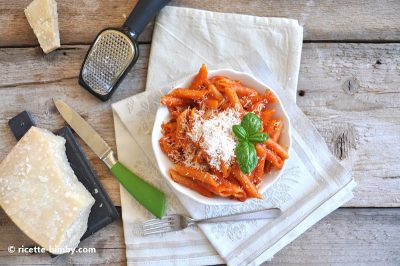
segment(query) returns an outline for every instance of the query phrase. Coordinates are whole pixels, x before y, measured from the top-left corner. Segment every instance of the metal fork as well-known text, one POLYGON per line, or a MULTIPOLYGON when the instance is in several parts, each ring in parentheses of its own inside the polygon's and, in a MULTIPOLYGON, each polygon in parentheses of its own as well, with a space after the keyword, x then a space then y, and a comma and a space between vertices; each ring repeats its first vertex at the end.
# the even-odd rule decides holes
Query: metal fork
POLYGON ((163 217, 162 219, 152 219, 144 222, 143 227, 143 235, 148 235, 152 234, 169 232, 181 230, 188 227, 196 224, 205 223, 216 223, 225 222, 240 221, 249 220, 270 219, 278 217, 282 213, 280 209, 276 208, 269 209, 262 209, 264 210, 246 212, 229 215, 215 217, 202 219, 196 219, 182 215, 177 214, 163 217))

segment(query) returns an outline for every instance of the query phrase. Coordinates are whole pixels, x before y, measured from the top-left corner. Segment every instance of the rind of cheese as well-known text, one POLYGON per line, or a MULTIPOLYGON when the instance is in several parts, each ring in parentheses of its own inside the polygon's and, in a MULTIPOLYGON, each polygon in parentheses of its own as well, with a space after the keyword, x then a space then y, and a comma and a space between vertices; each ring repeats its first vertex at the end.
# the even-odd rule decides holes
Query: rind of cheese
POLYGON ((29 23, 35 34, 37 38, 42 49, 46 54, 60 47, 60 42, 58 22, 57 4, 55 0, 33 0, 24 11, 29 23))
POLYGON ((0 166, 0 205, 18 227, 36 243, 55 254, 60 254, 76 248, 87 228, 88 216, 95 201, 92 196, 78 180, 68 162, 65 151, 65 139, 43 129, 32 127, 17 144, 2 162, 0 166))

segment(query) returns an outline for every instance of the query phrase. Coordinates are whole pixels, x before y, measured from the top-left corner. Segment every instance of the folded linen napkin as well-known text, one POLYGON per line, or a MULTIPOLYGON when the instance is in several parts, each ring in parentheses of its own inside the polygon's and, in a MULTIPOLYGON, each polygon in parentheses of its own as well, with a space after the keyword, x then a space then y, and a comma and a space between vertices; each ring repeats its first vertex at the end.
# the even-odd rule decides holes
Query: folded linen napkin
POLYGON ((303 30, 297 20, 282 18, 271 18, 234 14, 211 12, 187 8, 165 7, 160 13, 156 21, 153 34, 146 89, 160 88, 177 79, 198 71, 199 66, 204 63, 210 66, 220 66, 229 58, 237 58, 248 54, 250 50, 257 52, 265 62, 277 80, 295 99, 299 72, 303 37, 303 30))
POLYGON ((351 192, 354 182, 328 151, 326 145, 307 119, 294 103, 301 49, 302 31, 295 20, 258 18, 248 16, 216 13, 180 8, 166 7, 157 20, 154 32, 148 75, 148 91, 129 98, 113 105, 119 159, 131 169, 166 192, 168 205, 167 213, 185 213, 197 218, 206 217, 269 207, 281 207, 284 211, 284 215, 272 221, 256 221, 209 225, 202 225, 200 230, 196 227, 177 232, 156 236, 141 237, 141 223, 151 216, 121 188, 121 196, 125 237, 128 264, 169 264, 196 265, 227 263, 231 265, 248 264, 258 264, 269 259, 278 251, 319 220, 351 198, 351 192), (165 84, 187 73, 196 71, 201 63, 216 65, 222 62, 237 70, 251 73, 266 84, 277 91, 287 109, 293 125, 293 147, 285 174, 265 193, 265 200, 259 202, 255 200, 229 207, 213 206, 203 206, 181 195, 174 195, 158 172, 150 142, 151 132, 155 111, 159 105, 159 95, 172 88, 173 84, 165 88, 165 84), (149 88, 164 88, 162 92, 149 88), (247 53, 244 61, 239 58, 247 53), (278 77, 279 83, 274 80, 274 76, 278 77), (256 50, 249 55, 249 50, 256 50))

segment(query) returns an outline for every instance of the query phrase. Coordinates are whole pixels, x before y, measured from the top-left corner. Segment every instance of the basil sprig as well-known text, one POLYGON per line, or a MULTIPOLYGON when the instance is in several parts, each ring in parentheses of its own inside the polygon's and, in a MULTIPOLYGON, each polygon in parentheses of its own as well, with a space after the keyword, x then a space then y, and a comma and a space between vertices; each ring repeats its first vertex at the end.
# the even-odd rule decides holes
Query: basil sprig
POLYGON ((234 125, 232 129, 235 135, 239 140, 239 142, 235 149, 235 153, 238 164, 240 169, 243 173, 248 174, 252 172, 256 166, 258 162, 257 154, 254 143, 263 143, 268 140, 269 136, 268 133, 260 132, 261 126, 261 120, 258 116, 253 113, 248 113, 243 117, 240 125, 234 125))

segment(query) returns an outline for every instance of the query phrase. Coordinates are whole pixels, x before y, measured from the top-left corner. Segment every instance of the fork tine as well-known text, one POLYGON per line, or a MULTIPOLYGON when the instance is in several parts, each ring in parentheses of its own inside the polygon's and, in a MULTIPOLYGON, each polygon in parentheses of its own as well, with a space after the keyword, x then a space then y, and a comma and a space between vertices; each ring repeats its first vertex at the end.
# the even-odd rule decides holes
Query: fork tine
POLYGON ((170 227, 172 228, 165 228, 162 230, 147 231, 143 231, 143 234, 144 236, 153 234, 164 233, 176 231, 181 230, 179 229, 174 228, 170 227))
POLYGON ((174 220, 161 220, 157 221, 154 221, 150 223, 147 223, 147 222, 143 224, 143 229, 146 230, 152 230, 160 228, 168 227, 172 227, 174 223, 174 220))
POLYGON ((172 224, 168 223, 169 224, 163 224, 155 225, 147 227, 144 227, 143 231, 148 231, 160 229, 165 228, 172 228, 172 224))
POLYGON ((165 216, 161 219, 152 219, 147 221, 143 223, 143 235, 148 235, 152 234, 163 233, 180 230, 180 229, 177 223, 177 215, 172 215, 168 216, 165 216))
POLYGON ((155 226, 165 226, 172 225, 174 222, 174 220, 159 220, 155 221, 151 221, 150 223, 150 221, 143 223, 143 227, 144 229, 149 228, 151 228, 155 226))
POLYGON ((167 221, 159 220, 161 221, 146 222, 142 225, 145 227, 152 226, 152 225, 167 224, 171 222, 172 221, 167 221))
POLYGON ((167 222, 169 222, 173 220, 173 217, 171 216, 166 216, 161 219, 152 219, 145 222, 144 221, 144 225, 149 225, 162 223, 167 222))

